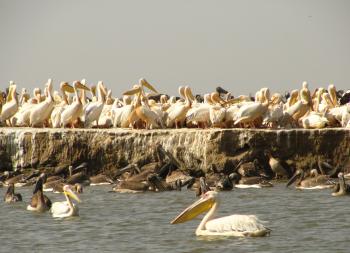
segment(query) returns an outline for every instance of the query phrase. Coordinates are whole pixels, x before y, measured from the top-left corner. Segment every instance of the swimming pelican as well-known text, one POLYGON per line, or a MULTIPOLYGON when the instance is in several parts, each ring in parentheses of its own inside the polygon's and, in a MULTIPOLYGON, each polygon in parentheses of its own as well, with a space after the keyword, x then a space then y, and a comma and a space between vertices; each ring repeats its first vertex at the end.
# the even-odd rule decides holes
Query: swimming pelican
POLYGON ((90 90, 89 89, 89 88, 82 84, 78 81, 73 82, 73 86, 75 94, 75 98, 74 102, 69 105, 67 105, 61 115, 61 126, 64 127, 68 125, 69 124, 73 127, 75 122, 82 113, 83 111, 83 105, 80 98, 78 93, 78 89, 90 90))
POLYGON ((32 196, 30 204, 27 206, 27 210, 29 211, 42 212, 48 211, 51 207, 52 203, 43 193, 43 184, 46 179, 46 175, 41 175, 37 181, 35 188, 33 192, 33 196, 32 196))
POLYGON ((8 187, 7 191, 4 197, 4 200, 6 203, 10 203, 22 201, 22 197, 21 194, 17 193, 14 192, 15 187, 14 184, 10 184, 8 187))
POLYGON ((54 202, 52 205, 51 212, 53 217, 58 218, 64 218, 74 216, 79 216, 79 208, 73 203, 72 202, 71 198, 75 199, 76 201, 81 202, 80 198, 74 193, 69 185, 65 185, 63 188, 63 193, 66 197, 66 201, 60 202, 54 202))
POLYGON ((243 237, 247 236, 258 237, 265 236, 269 234, 271 230, 265 227, 259 219, 254 215, 233 215, 214 219, 213 217, 219 206, 219 200, 218 193, 214 191, 208 191, 197 201, 186 209, 171 222, 171 224, 176 224, 185 222, 194 218, 205 211, 209 210, 200 223, 195 232, 196 236, 230 236, 243 237))
POLYGON ((298 189, 324 189, 331 188, 334 186, 334 182, 332 181, 328 175, 319 175, 317 171, 317 170, 314 169, 310 171, 310 176, 312 177, 306 178, 305 179, 305 174, 303 170, 297 170, 295 174, 293 176, 287 183, 286 187, 287 187, 296 181, 295 187, 298 189))
POLYGON ((335 190, 332 194, 332 196, 342 196, 350 194, 350 185, 349 185, 345 183, 344 175, 341 171, 338 175, 339 181, 337 185, 336 186, 335 190))

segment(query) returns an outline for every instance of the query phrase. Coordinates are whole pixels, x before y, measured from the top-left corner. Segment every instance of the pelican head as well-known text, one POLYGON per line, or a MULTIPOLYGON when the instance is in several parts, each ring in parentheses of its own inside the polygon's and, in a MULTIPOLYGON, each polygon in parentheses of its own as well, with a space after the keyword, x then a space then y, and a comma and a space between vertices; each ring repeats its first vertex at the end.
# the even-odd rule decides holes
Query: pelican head
POLYGON ((154 92, 158 94, 158 92, 145 78, 141 78, 140 80, 139 78, 139 84, 141 87, 145 87, 154 92))
POLYGON ((90 91, 90 88, 89 88, 85 85, 79 81, 74 81, 73 83, 73 87, 76 89, 81 89, 85 90, 90 91))
POLYGON ((193 219, 203 212, 207 211, 212 208, 214 204, 218 203, 217 192, 213 191, 208 191, 201 196, 201 198, 194 203, 188 207, 179 215, 173 220, 172 219, 171 224, 177 224, 185 222, 193 219))
POLYGON ((308 82, 306 81, 305 80, 302 84, 303 89, 308 89, 308 82))
POLYGON ((271 98, 271 103, 277 105, 275 104, 279 104, 282 100, 282 95, 278 93, 274 93, 271 98))
POLYGON ((63 190, 64 195, 68 197, 69 198, 71 198, 79 202, 81 202, 80 198, 73 192, 70 185, 64 185, 63 190))
POLYGON ((63 81, 65 82, 61 82, 60 85, 60 89, 65 92, 72 93, 74 93, 74 88, 70 85, 68 84, 70 83, 63 81))

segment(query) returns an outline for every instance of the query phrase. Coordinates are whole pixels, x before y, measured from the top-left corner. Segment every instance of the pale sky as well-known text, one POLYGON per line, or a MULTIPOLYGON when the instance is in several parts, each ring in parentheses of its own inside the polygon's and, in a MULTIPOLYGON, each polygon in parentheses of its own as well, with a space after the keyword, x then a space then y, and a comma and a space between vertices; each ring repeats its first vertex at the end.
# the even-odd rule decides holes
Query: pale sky
POLYGON ((30 90, 34 87, 42 87, 49 77, 54 79, 54 88, 58 89, 60 81, 71 81, 86 78, 89 84, 103 80, 107 87, 112 89, 114 96, 118 96, 137 82, 143 76, 161 92, 176 95, 178 85, 190 85, 196 94, 213 91, 218 84, 230 91, 235 95, 252 93, 262 87, 269 87, 272 92, 290 90, 301 86, 302 81, 307 80, 312 88, 334 83, 338 89, 350 89, 350 0, 226 0, 178 0, 174 1, 162 0, 87 0, 76 1, 68 0, 59 1, 41 0, 22 1, 16 0, 0 0, 0 89, 7 87, 10 80, 14 80, 20 88, 25 87, 30 90))

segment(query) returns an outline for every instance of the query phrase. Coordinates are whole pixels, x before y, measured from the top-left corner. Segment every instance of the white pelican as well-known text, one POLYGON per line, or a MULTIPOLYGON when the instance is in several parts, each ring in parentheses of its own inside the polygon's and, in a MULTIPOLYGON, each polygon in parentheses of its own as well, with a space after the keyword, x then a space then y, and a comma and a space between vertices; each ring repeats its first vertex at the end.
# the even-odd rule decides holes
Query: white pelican
POLYGON ((266 124, 273 128, 277 127, 283 116, 283 108, 282 95, 278 93, 275 93, 271 98, 271 103, 269 106, 267 111, 264 116, 263 123, 264 124, 266 124))
POLYGON ((133 89, 129 90, 122 95, 136 95, 132 104, 132 111, 128 117, 130 124, 134 127, 135 122, 139 119, 146 124, 146 129, 153 128, 157 128, 164 125, 157 113, 151 110, 147 97, 142 87, 146 87, 156 93, 158 93, 151 84, 150 84, 143 78, 139 80, 139 85, 134 85, 133 89))
POLYGON ((171 224, 176 224, 185 222, 194 218, 205 211, 209 210, 200 223, 195 232, 196 236, 233 236, 240 237, 249 236, 256 237, 265 236, 270 233, 271 230, 265 227, 259 219, 254 215, 233 215, 214 219, 213 217, 219 205, 218 193, 214 191, 208 191, 197 201, 186 209, 171 222, 171 224))
POLYGON ((247 123, 251 125, 252 126, 254 126, 254 121, 260 117, 267 111, 269 103, 270 97, 269 89, 267 88, 262 88, 257 94, 256 98, 257 102, 249 103, 249 102, 243 105, 239 110, 237 114, 237 119, 235 120, 234 125, 236 125, 240 123, 247 124, 247 123))
POLYGON ((33 89, 33 97, 29 99, 29 103, 33 104, 37 104, 43 101, 44 100, 44 96, 41 95, 41 89, 36 87, 36 88, 33 89))
POLYGON ((29 94, 28 94, 26 89, 24 88, 22 88, 22 90, 19 100, 19 105, 21 106, 25 103, 27 103, 30 98, 29 94))
POLYGON ((205 129, 209 126, 210 122, 210 108, 212 105, 211 95, 209 94, 205 94, 204 97, 204 101, 205 102, 196 104, 196 106, 189 109, 186 115, 186 120, 187 124, 192 122, 197 124, 199 128, 201 124, 205 129))
POLYGON ((172 127, 175 123, 175 128, 179 128, 182 123, 183 122, 184 122, 186 118, 186 114, 191 107, 192 102, 191 99, 193 96, 191 90, 187 85, 184 89, 184 91, 185 103, 178 103, 174 104, 174 107, 169 107, 172 109, 168 112, 167 123, 167 127, 172 127))
POLYGON ((303 128, 308 129, 320 129, 325 127, 328 122, 327 118, 324 117, 324 115, 316 112, 309 112, 308 114, 304 116, 300 119, 302 124, 303 128))
POLYGON ((76 201, 81 202, 81 201, 77 195, 73 192, 70 186, 71 185, 65 185, 63 188, 63 193, 66 197, 66 201, 60 202, 55 202, 52 204, 51 211, 53 217, 60 218, 64 218, 74 216, 79 216, 79 210, 76 204, 72 203, 71 197, 72 198, 76 200, 76 201))
POLYGON ((55 128, 59 128, 61 124, 61 117, 62 113, 69 104, 68 99, 66 92, 70 93, 74 93, 74 88, 66 82, 61 82, 60 87, 61 92, 62 96, 62 99, 60 103, 56 105, 51 114, 51 119, 52 127, 55 128))
POLYGON ((220 96, 218 92, 213 92, 211 95, 211 99, 214 104, 210 106, 209 111, 209 115, 212 127, 221 127, 225 117, 226 111, 226 110, 223 106, 223 105, 226 101, 223 100, 220 96))
POLYGON ((123 104, 122 106, 118 104, 118 102, 116 99, 112 107, 112 112, 114 113, 114 117, 113 126, 115 127, 119 127, 126 128, 130 126, 130 119, 129 121, 130 116, 134 109, 134 105, 131 104, 131 101, 130 96, 123 96, 123 104))
POLYGON ((97 85, 97 91, 98 97, 97 101, 89 102, 91 103, 87 104, 84 112, 85 127, 87 127, 91 126, 93 122, 97 122, 96 123, 98 127, 98 120, 100 116, 103 109, 103 107, 105 103, 105 95, 103 83, 102 81, 99 81, 97 85))
POLYGON ((30 126, 35 127, 43 127, 45 121, 49 119, 52 111, 54 107, 54 100, 52 94, 52 79, 49 79, 46 85, 47 87, 47 96, 45 100, 34 106, 33 107, 30 112, 30 126))
MULTIPOLYGON (((0 117, 0 122, 5 122, 15 115, 18 110, 18 102, 16 90, 16 85, 11 81, 10 83, 8 97, 7 95, 6 102, 2 107, 2 109, 0 117)), ((11 127, 11 123, 10 121, 10 125, 11 127)))
POLYGON ((286 103, 284 104, 284 108, 282 109, 286 110, 293 105, 298 101, 298 97, 299 91, 295 89, 290 92, 290 94, 289 98, 288 98, 286 103))
POLYGON ((328 87, 328 92, 330 96, 332 102, 334 106, 335 107, 339 106, 339 102, 338 102, 336 93, 336 89, 334 85, 335 84, 330 84, 328 87))
POLYGON ((78 93, 78 89, 90 90, 89 89, 89 88, 82 84, 78 81, 73 82, 73 86, 75 94, 75 99, 73 103, 69 105, 67 105, 61 115, 61 126, 64 127, 68 125, 69 123, 73 128, 75 122, 82 113, 83 111, 83 105, 80 98, 78 93))
POLYGON ((302 89, 300 92, 300 100, 298 101, 287 109, 285 112, 286 113, 292 117, 293 117, 293 119, 297 120, 303 116, 310 110, 309 99, 308 94, 306 90, 302 89))
POLYGON ((98 125, 101 127, 108 128, 113 126, 113 111, 112 111, 114 99, 112 97, 112 91, 110 90, 108 90, 106 98, 106 101, 104 105, 100 116, 98 121, 98 125))

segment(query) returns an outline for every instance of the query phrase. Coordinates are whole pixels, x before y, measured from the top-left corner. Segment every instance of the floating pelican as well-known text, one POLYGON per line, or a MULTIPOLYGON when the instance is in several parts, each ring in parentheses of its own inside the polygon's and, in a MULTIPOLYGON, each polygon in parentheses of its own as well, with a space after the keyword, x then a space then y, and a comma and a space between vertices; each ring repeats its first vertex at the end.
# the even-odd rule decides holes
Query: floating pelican
POLYGON ((194 218, 205 211, 209 210, 200 223, 195 232, 196 236, 230 236, 243 237, 247 236, 258 237, 265 236, 269 234, 271 230, 265 227, 259 219, 254 215, 233 215, 215 219, 213 217, 219 206, 219 200, 218 193, 213 191, 208 191, 197 201, 186 209, 171 222, 171 224, 176 224, 185 222, 194 218))
POLYGON ((45 175, 41 175, 37 181, 35 188, 33 192, 33 196, 32 196, 30 204, 27 206, 27 210, 32 211, 39 212, 43 212, 47 211, 51 208, 52 204, 52 203, 43 193, 43 184, 45 180, 45 175))
POLYGON ((229 175, 229 179, 235 183, 234 187, 237 188, 247 189, 248 188, 259 188, 257 189, 268 187, 273 187, 273 184, 263 178, 259 176, 243 177, 239 174, 234 172, 229 175))
POLYGON ((81 201, 78 196, 74 193, 69 185, 65 185, 63 188, 63 193, 66 197, 66 201, 60 202, 54 202, 52 205, 51 212, 53 217, 60 218, 64 218, 74 216, 79 216, 79 210, 77 206, 72 202, 71 198, 75 199, 76 201, 81 202, 81 201))
POLYGON ((332 196, 340 196, 349 195, 350 193, 350 185, 349 185, 345 183, 344 175, 341 171, 338 175, 339 181, 337 185, 336 186, 335 190, 332 194, 332 196))
POLYGON ((287 187, 293 183, 295 182, 295 187, 298 189, 305 189, 309 190, 318 189, 323 189, 332 188, 334 185, 334 181, 330 180, 330 177, 327 175, 319 175, 317 171, 317 170, 314 169, 310 171, 310 173, 311 177, 307 178, 305 178, 305 174, 303 170, 297 170, 295 174, 293 176, 287 183, 287 187))
POLYGON ((15 187, 14 184, 10 184, 8 187, 7 191, 4 197, 4 200, 6 203, 10 203, 22 201, 22 197, 21 194, 17 193, 14 192, 15 187))
POLYGON ((98 175, 90 177, 89 180, 90 180, 90 184, 91 186, 98 185, 105 185, 114 184, 114 181, 110 178, 107 176, 103 174, 98 174, 98 175))

